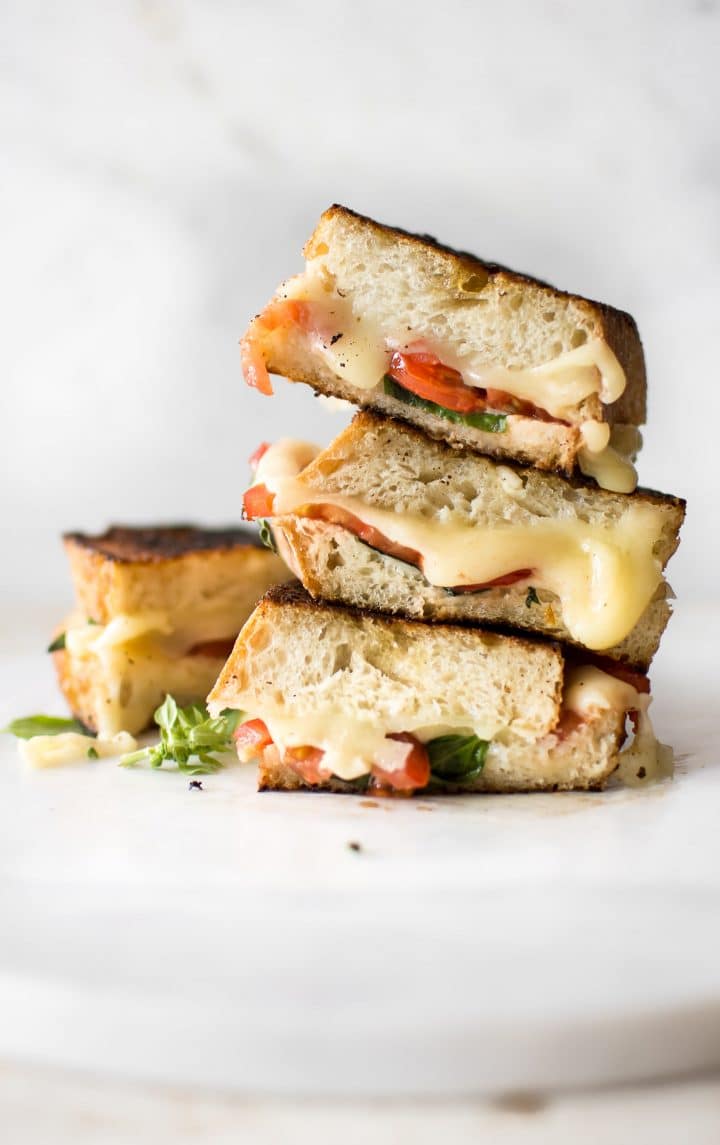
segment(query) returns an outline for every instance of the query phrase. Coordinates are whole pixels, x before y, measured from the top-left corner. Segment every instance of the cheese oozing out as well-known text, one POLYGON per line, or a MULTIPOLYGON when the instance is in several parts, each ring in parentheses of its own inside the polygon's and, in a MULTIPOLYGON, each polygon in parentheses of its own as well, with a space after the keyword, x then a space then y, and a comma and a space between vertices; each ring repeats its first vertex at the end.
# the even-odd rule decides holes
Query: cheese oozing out
POLYGON ((561 602, 564 623, 573 638, 586 647, 600 652, 622 641, 633 629, 662 581, 662 564, 653 552, 661 530, 659 515, 647 503, 629 504, 620 519, 611 525, 589 523, 576 518, 535 518, 530 524, 505 522, 484 526, 460 519, 429 520, 418 515, 380 508, 357 496, 315 491, 303 479, 302 470, 319 451, 309 444, 282 438, 265 453, 256 472, 256 482, 263 483, 274 496, 274 516, 307 512, 315 505, 331 505, 350 513, 394 543, 420 553, 423 576, 433 585, 450 588, 487 583, 521 569, 532 569, 532 584, 555 593, 561 602))
MULTIPOLYGON (((625 374, 612 350, 602 338, 588 339, 583 345, 562 353, 546 363, 531 367, 505 367, 489 362, 472 349, 460 354, 423 331, 404 330, 401 338, 390 324, 355 313, 350 297, 338 295, 322 255, 308 263, 306 272, 286 282, 282 292, 284 298, 320 304, 337 331, 333 338, 318 334, 311 336, 312 349, 338 378, 363 391, 379 389, 388 367, 389 352, 421 345, 448 366, 461 373, 466 384, 479 388, 501 390, 541 408, 558 421, 573 419, 577 406, 596 393, 605 405, 617 401, 626 388, 625 374)), ((632 492, 637 485, 637 475, 631 460, 609 442, 610 426, 589 418, 580 427, 583 440, 578 460, 582 473, 593 477, 601 487, 618 492, 632 492)))
POLYGON ((619 755, 618 777, 628 786, 641 786, 673 775, 673 749, 659 742, 655 735, 649 715, 651 696, 646 693, 639 693, 632 685, 593 666, 583 666, 569 670, 566 680, 564 707, 587 718, 596 710, 612 710, 638 713, 637 728, 632 742, 619 755))
POLYGON ((212 659, 187 655, 196 644, 231 639, 249 610, 247 606, 239 617, 222 599, 203 601, 193 613, 183 614, 181 621, 168 610, 147 610, 131 614, 118 614, 103 625, 90 623, 78 613, 70 620, 65 635, 65 648, 78 670, 94 680, 103 697, 94 714, 94 721, 100 733, 109 733, 122 728, 138 730, 145 725, 165 692, 172 691, 176 696, 194 700, 206 693, 223 655, 217 655, 212 659))

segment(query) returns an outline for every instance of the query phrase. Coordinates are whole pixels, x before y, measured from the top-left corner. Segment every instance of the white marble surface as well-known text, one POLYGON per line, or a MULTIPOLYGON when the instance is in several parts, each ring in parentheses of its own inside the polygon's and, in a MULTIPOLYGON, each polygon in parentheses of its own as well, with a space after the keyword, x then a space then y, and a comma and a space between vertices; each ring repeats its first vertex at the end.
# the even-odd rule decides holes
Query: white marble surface
MULTIPOLYGON (((677 778, 647 791, 381 802, 334 796, 256 794, 252 768, 230 767, 191 793, 186 779, 173 772, 122 771, 106 760, 42 772, 27 771, 7 737, 0 744, 0 1059, 37 1068, 50 1066, 136 1082, 219 1089, 247 1097, 444 1098, 619 1084, 720 1067, 720 841, 716 828, 720 784, 714 668, 720 613, 687 605, 673 621, 655 677, 658 732, 679 754, 677 778)), ((52 708, 52 683, 42 651, 43 617, 35 610, 0 618, 14 645, 0 660, 0 726, 16 711, 52 708)))
POLYGON ((718 106, 720 11, 712 0, 659 4, 649 0, 610 0, 598 8, 565 0, 465 2, 390 4, 385 0, 206 4, 164 0, 110 3, 4 0, 0 41, 0 136, 4 163, 0 184, 3 448, 0 452, 4 525, 17 540, 3 556, 3 580, 18 593, 41 596, 68 583, 56 536, 62 528, 94 528, 112 519, 237 518, 246 457, 259 439, 288 428, 329 440, 339 423, 318 413, 307 389, 286 387, 274 402, 245 391, 239 374, 237 336, 280 278, 299 267, 299 249, 321 209, 336 199, 630 309, 639 319, 650 367, 650 421, 641 472, 644 483, 689 496, 692 510, 672 574, 678 593, 714 593, 719 553, 715 483, 715 426, 720 418, 716 339, 720 291, 718 106))

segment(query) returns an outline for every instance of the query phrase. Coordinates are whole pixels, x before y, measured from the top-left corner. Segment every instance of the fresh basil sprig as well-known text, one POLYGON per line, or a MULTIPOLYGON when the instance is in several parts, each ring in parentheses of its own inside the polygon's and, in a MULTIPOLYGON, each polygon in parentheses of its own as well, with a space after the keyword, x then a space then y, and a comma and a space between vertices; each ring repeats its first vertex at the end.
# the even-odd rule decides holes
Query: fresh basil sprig
POLYGON ((242 712, 226 709, 217 717, 210 717, 204 705, 194 704, 179 708, 173 696, 167 695, 165 701, 154 713, 154 719, 160 730, 160 743, 121 756, 120 765, 127 767, 146 761, 153 768, 160 768, 165 763, 175 763, 180 771, 190 775, 210 774, 222 767, 224 761, 212 753, 231 751, 233 746, 232 735, 243 718, 242 712))
POLYGON ((474 735, 445 735, 429 741, 426 746, 430 762, 431 780, 443 784, 463 784, 471 782, 479 777, 483 769, 489 746, 489 741, 481 739, 474 735))
POLYGON ((78 720, 44 715, 34 715, 13 720, 2 732, 10 734, 22 739, 28 739, 38 736, 51 736, 69 732, 75 732, 83 734, 91 734, 78 720))
POLYGON ((257 522, 258 526, 260 540, 265 547, 276 553, 277 549, 269 522, 263 518, 258 518, 257 522))
POLYGON ((442 417, 453 422, 463 424, 480 429, 486 432, 499 433, 505 432, 507 427, 507 415, 483 412, 462 414, 422 398, 396 383, 388 374, 384 378, 384 392, 388 395, 407 404, 442 417))

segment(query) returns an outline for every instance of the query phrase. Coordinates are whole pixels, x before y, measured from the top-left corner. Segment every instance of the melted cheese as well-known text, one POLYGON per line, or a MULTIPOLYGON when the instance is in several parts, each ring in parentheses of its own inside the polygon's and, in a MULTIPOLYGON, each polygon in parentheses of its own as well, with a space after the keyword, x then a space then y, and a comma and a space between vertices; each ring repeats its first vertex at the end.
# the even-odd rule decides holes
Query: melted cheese
MULTIPOLYGON (((424 743, 439 736, 453 734, 473 734, 467 723, 438 725, 431 727, 412 727, 412 722, 406 714, 398 717, 403 726, 397 726, 391 721, 381 726, 377 720, 361 720, 348 717, 348 713, 328 703, 315 712, 289 715, 273 710, 263 710, 260 715, 281 754, 290 747, 313 746, 325 752, 322 765, 341 779, 350 780, 366 775, 375 763, 389 771, 401 768, 407 754, 409 745, 386 739, 390 733, 410 732, 424 743)), ((502 728, 496 719, 491 719, 485 727, 475 731, 481 738, 490 739, 502 728)))
POLYGON ((166 691, 171 691, 184 703, 205 694, 212 681, 211 660, 186 654, 195 645, 210 640, 227 638, 239 624, 228 623, 226 608, 210 609, 203 615, 184 617, 181 627, 175 627, 171 613, 158 610, 142 612, 131 615, 119 614, 105 626, 86 623, 82 617, 68 625, 65 636, 67 653, 79 662, 73 670, 93 681, 93 691, 100 699, 94 704, 93 721, 100 732, 108 734, 124 727, 134 731, 144 728, 166 691))
POLYGON ((586 717, 599 710, 638 711, 638 726, 632 743, 621 752, 619 759, 618 776, 627 786, 641 786, 673 775, 673 753, 670 747, 659 742, 656 738, 649 715, 651 695, 638 692, 632 685, 594 667, 586 666, 568 672, 563 706, 586 717))
POLYGON ((18 741, 19 751, 23 759, 34 768, 49 768, 85 760, 90 762, 95 756, 87 756, 90 750, 94 751, 99 758, 118 756, 135 750, 137 746, 136 740, 125 731, 106 737, 93 737, 71 732, 52 736, 48 735, 35 736, 25 741, 18 741))
POLYGON ((422 332, 403 330, 401 337, 384 323, 356 314, 349 298, 340 296, 333 288, 333 281, 322 258, 315 258, 308 264, 306 272, 288 281, 283 290, 284 297, 322 303, 331 314, 341 338, 331 345, 315 336, 312 347, 336 375, 359 389, 371 390, 380 384, 387 368, 389 351, 421 343, 447 365, 460 371, 468 384, 481 388, 499 389, 539 406, 555 418, 563 419, 589 397, 596 393, 604 404, 615 402, 626 388, 625 374, 613 352, 603 339, 595 338, 542 364, 532 367, 506 367, 487 362, 479 353, 455 354, 450 346, 435 341, 422 332))
POLYGON ((637 623, 662 580, 662 567, 652 550, 660 535, 658 515, 647 503, 629 504, 619 521, 609 527, 572 518, 536 519, 530 524, 500 523, 480 526, 466 521, 434 520, 372 506, 360 497, 313 491, 297 471, 297 459, 309 455, 311 447, 280 441, 266 452, 255 475, 275 496, 275 515, 299 513, 315 504, 328 504, 347 511, 394 543, 421 553, 423 574, 430 584, 446 588, 485 583, 522 568, 533 568, 533 585, 553 592, 561 599, 564 623, 573 638, 592 650, 604 650, 622 641, 637 623))
POLYGON ((613 492, 630 493, 636 489, 638 479, 636 469, 630 460, 611 439, 610 426, 605 423, 595 422, 586 422, 581 427, 583 444, 578 453, 578 463, 582 473, 595 479, 600 487, 613 492))

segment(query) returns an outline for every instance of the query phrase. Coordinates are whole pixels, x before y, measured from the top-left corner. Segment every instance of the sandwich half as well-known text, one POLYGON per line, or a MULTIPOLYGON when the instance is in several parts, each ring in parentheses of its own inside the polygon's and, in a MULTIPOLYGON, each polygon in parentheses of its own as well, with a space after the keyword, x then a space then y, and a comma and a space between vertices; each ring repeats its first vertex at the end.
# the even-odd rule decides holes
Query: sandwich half
POLYGON ((624 312, 558 290, 542 282, 438 244, 434 239, 384 226, 338 205, 326 210, 305 247, 306 271, 282 284, 269 304, 252 322, 240 344, 246 382, 265 393, 272 393, 269 372, 311 385, 316 391, 408 421, 436 438, 483 453, 570 475, 579 470, 613 491, 631 492, 637 481, 631 461, 641 441, 637 429, 646 419, 646 386, 643 350, 634 320, 624 312))
POLYGON ((475 627, 407 621, 314 601, 298 585, 271 589, 250 617, 207 701, 211 713, 239 708, 248 717, 235 734, 240 759, 259 759, 259 789, 291 790, 305 788, 357 793, 372 790, 391 792, 527 791, 601 788, 619 765, 642 779, 656 774, 662 762, 647 716, 648 679, 622 671, 620 677, 582 660, 571 661, 557 644, 488 632, 475 627), (624 754, 627 716, 632 713, 638 735, 624 754))
POLYGON ((288 570, 278 556, 259 546, 251 529, 203 529, 189 526, 144 528, 113 526, 102 535, 68 534, 63 538, 76 594, 76 608, 60 627, 51 645, 60 686, 74 715, 89 728, 102 735, 140 731, 151 723, 153 712, 168 692, 182 705, 203 698, 220 671, 237 634, 260 597, 272 585, 288 579, 288 570))
POLYGON ((253 485, 243 498, 247 517, 268 519, 279 552, 312 596, 379 611, 432 620, 467 621, 525 629, 574 644, 646 671, 670 615, 669 590, 662 571, 676 547, 685 507, 682 500, 643 490, 626 496, 534 469, 514 468, 469 451, 452 449, 403 423, 363 412, 324 451, 291 439, 280 440, 259 456, 253 485))

